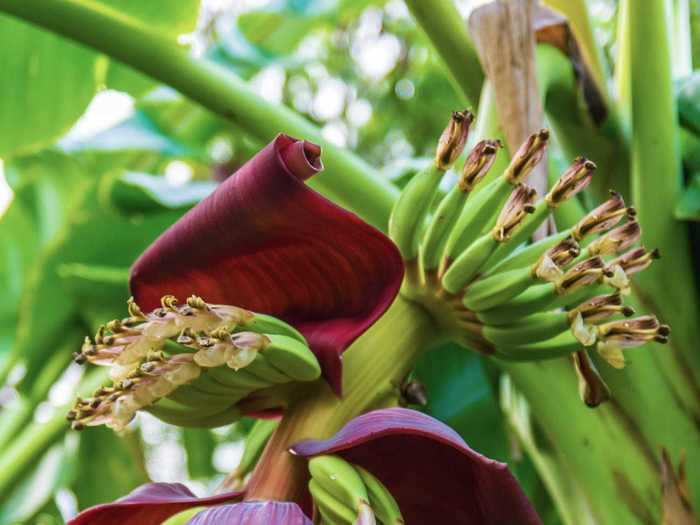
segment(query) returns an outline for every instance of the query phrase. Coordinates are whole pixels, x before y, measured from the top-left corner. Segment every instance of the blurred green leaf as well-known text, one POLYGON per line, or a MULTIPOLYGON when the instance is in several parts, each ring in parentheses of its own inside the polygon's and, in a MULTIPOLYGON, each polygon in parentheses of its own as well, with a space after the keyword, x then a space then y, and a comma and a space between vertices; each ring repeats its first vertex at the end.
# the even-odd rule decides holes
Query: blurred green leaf
MULTIPOLYGON (((0 126, 0 157, 34 151, 49 144, 68 130, 83 113, 100 85, 106 80, 107 86, 139 95, 154 86, 153 82, 145 76, 51 33, 34 27, 8 16, 0 15, 0 60, 4 78, 13 80, 1 83, 0 92, 0 112, 3 116, 0 126)), ((197 23, 199 0, 183 0, 174 3, 167 0, 101 0, 106 4, 162 33, 169 35, 174 41, 179 34, 192 31, 197 23)))
POLYGON ((31 212, 42 243, 46 243, 57 235, 61 227, 67 220, 82 197, 84 192, 91 183, 91 178, 84 171, 81 165, 68 155, 56 150, 44 150, 31 155, 10 158, 5 167, 5 177, 15 193, 15 199, 24 203, 31 212))
POLYGON ((127 172, 116 178, 111 188, 110 195, 112 203, 124 211, 133 212, 148 212, 191 207, 207 196, 215 189, 217 184, 213 182, 194 181, 184 185, 174 185, 162 177, 143 173, 127 172))
POLYGON ((80 46, 49 32, 38 29, 8 16, 0 15, 0 62, 4 81, 0 85, 0 157, 32 151, 48 144, 69 129, 85 110, 97 89, 99 78, 98 56, 80 46))
POLYGON ((16 315, 16 307, 22 292, 22 287, 27 269, 30 265, 38 245, 36 238, 34 225, 24 204, 16 199, 0 218, 0 286, 4 292, 6 298, 0 305, 0 320, 14 319, 16 315))
MULTIPOLYGON (((27 360, 28 373, 30 377, 39 370, 46 353, 55 347, 55 340, 60 339, 63 326, 71 319, 76 317, 82 308, 76 297, 72 296, 68 281, 64 280, 60 274, 67 264, 76 264, 128 268, 138 256, 154 239, 180 216, 184 210, 149 214, 145 216, 136 215, 125 217, 101 201, 98 181, 94 181, 72 213, 69 221, 64 224, 55 239, 44 248, 33 265, 20 307, 17 341, 14 351, 27 360)), ((101 304, 111 310, 117 307, 103 300, 101 304)), ((85 314, 96 314, 96 310, 84 309, 85 314)))
POLYGON ((78 449, 76 477, 72 487, 78 499, 78 507, 82 509, 101 503, 108 502, 123 496, 138 486, 149 481, 144 466, 139 442, 135 433, 129 431, 122 437, 106 427, 100 426, 91 428, 87 431, 80 434, 80 444, 78 449))
POLYGON ((503 461, 508 460, 508 441, 500 414, 500 410, 487 376, 482 365, 480 357, 453 344, 449 344, 432 351, 419 360, 415 373, 416 378, 425 385, 428 397, 428 403, 425 409, 427 413, 449 425, 461 435, 470 447, 489 457, 503 461))
POLYGON ((61 144, 62 148, 69 153, 92 152, 98 152, 122 154, 126 152, 153 152, 166 157, 197 157, 198 153, 186 145, 163 133, 144 113, 137 111, 133 116, 102 132, 96 134, 87 139, 78 141, 66 141, 61 144))
POLYGON ((691 178, 690 182, 681 195, 674 211, 674 214, 677 219, 687 221, 700 221, 700 174, 696 174, 691 178))
POLYGON ((676 88, 679 116, 679 120, 682 126, 691 131, 696 135, 700 136, 700 72, 696 72, 691 75, 678 80, 676 83, 676 88))
POLYGON ((214 450, 216 446, 216 440, 209 429, 199 428, 183 428, 183 442, 187 456, 187 468, 190 478, 194 479, 209 478, 217 473, 212 461, 214 450))

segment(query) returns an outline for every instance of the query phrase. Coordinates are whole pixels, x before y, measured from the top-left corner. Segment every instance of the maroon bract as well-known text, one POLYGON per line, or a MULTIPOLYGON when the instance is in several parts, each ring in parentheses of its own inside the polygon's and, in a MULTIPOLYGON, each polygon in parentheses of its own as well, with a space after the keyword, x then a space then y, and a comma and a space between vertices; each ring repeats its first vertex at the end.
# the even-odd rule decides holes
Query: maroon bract
POLYGON ((113 502, 92 507, 84 511, 66 525, 122 525, 128 523, 143 525, 158 525, 171 516, 187 509, 199 506, 215 505, 236 500, 242 498, 242 492, 232 492, 204 498, 198 498, 185 486, 179 483, 149 483, 139 487, 126 496, 113 502))
POLYGON ((197 514, 189 521, 187 525, 312 525, 312 521, 308 518, 296 504, 288 502, 270 501, 263 502, 246 502, 209 508, 197 514))
POLYGON ((388 489, 395 498, 406 522, 411 525, 446 523, 465 525, 536 525, 541 523, 532 506, 505 464, 487 458, 469 448, 451 428, 428 416, 416 411, 398 408, 373 411, 353 419, 333 438, 322 441, 305 441, 294 446, 290 451, 301 456, 310 457, 325 454, 337 454, 349 462, 361 466, 377 477, 388 489))
POLYGON ((145 309, 156 309, 163 294, 172 294, 182 299, 194 293, 211 303, 230 304, 278 317, 293 325, 303 333, 320 362, 324 375, 336 392, 341 390, 341 353, 387 309, 398 292, 403 274, 403 265, 397 249, 388 238, 353 214, 337 206, 306 186, 303 181, 321 171, 320 147, 280 134, 276 139, 218 187, 215 192, 196 206, 155 241, 132 267, 130 285, 137 302, 145 309))

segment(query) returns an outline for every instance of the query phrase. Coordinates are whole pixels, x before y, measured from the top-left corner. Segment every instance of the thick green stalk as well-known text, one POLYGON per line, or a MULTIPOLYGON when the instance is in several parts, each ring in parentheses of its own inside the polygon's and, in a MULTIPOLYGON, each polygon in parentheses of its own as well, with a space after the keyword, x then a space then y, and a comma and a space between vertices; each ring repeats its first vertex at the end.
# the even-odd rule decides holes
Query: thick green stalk
POLYGON ((4 447, 31 418, 37 405, 45 399, 50 389, 58 378, 64 373, 67 364, 71 358, 71 351, 77 346, 73 337, 67 336, 68 344, 61 346, 50 356, 29 390, 21 383, 18 387, 18 397, 0 412, 0 448, 4 447))
POLYGON ((81 43, 120 61, 172 87, 212 111, 232 121, 263 142, 268 142, 280 131, 318 142, 324 147, 323 159, 329 172, 313 178, 310 184, 340 204, 358 213, 375 226, 384 230, 397 192, 394 187, 357 156, 326 141, 315 126, 288 108, 272 104, 253 93, 239 77, 215 63, 194 57, 184 48, 140 22, 104 5, 85 0, 0 0, 0 11, 10 14, 81 43))
POLYGON ((352 418, 373 409, 397 405, 399 386, 412 369, 420 352, 430 345, 436 332, 432 319, 420 306, 409 302, 399 296, 384 316, 353 344, 343 357, 343 399, 336 397, 323 381, 318 382, 310 393, 297 403, 289 407, 281 423, 268 444, 247 488, 246 499, 298 500, 305 491, 307 475, 306 461, 288 453, 288 449, 292 444, 307 439, 323 439, 331 436, 352 418))
POLYGON ((662 320, 673 325, 674 348, 682 349, 677 356, 680 360, 687 360, 696 374, 700 369, 700 355, 697 351, 697 322, 700 317, 700 309, 695 293, 695 273, 691 261, 686 226, 673 218, 673 211, 682 189, 682 177, 677 110, 673 87, 670 36, 671 7, 670 0, 647 0, 643 9, 633 3, 625 8, 624 32, 630 52, 627 77, 631 108, 632 189, 633 201, 638 213, 638 219, 643 228, 645 245, 661 250, 662 259, 637 276, 639 297, 642 303, 656 312, 662 320))
POLYGON ((458 85, 468 104, 475 108, 478 102, 484 77, 477 54, 471 39, 466 30, 466 24, 454 5, 453 0, 406 0, 407 5, 416 20, 425 32, 445 63, 452 77, 458 85))
POLYGON ((575 478, 599 524, 629 525, 660 523, 661 499, 655 449, 649 445, 613 401, 594 409, 587 408, 578 396, 574 369, 566 358, 529 364, 502 363, 501 367, 509 374, 517 388, 525 394, 533 417, 565 464, 567 475, 575 478))

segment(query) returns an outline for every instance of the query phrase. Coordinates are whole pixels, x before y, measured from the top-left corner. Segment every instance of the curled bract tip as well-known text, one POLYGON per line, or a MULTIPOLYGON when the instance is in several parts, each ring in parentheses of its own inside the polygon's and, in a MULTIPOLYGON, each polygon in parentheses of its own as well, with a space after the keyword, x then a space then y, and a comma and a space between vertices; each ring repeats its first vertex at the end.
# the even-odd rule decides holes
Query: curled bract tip
POLYGON ((465 146, 468 137, 469 129, 474 119, 474 115, 468 110, 453 112, 450 121, 440 137, 437 148, 436 153, 435 163, 438 168, 444 171, 450 168, 461 154, 465 146))
POLYGON ((157 308, 162 294, 169 293, 181 298, 197 294, 214 303, 233 304, 282 319, 302 332, 321 364, 324 376, 338 393, 341 387, 341 353, 386 310, 398 292, 403 275, 403 264, 398 250, 388 238, 353 214, 337 206, 309 188, 302 182, 322 170, 320 148, 314 144, 279 134, 275 139, 157 239, 131 268, 130 285, 135 299, 145 309, 157 308))

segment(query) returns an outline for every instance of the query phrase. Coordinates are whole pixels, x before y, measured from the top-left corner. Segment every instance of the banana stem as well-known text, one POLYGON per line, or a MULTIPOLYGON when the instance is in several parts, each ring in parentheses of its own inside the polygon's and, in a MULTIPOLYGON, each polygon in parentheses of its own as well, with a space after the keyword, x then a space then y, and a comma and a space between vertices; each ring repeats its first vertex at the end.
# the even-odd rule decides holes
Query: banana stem
POLYGON ((691 363, 697 379, 700 368, 700 355, 695 349, 697 345, 697 321, 700 317, 700 309, 695 292, 695 274, 689 250, 685 225, 674 220, 673 211, 682 187, 682 176, 676 102, 673 89, 670 41, 670 0, 648 0, 642 10, 632 3, 625 10, 625 35, 629 40, 631 58, 626 79, 629 85, 632 139, 632 179, 633 199, 644 234, 645 244, 660 249, 663 259, 638 276, 642 302, 651 305, 660 318, 674 324, 674 345, 683 349, 677 357, 691 363))
MULTIPOLYGON (((17 482, 18 477, 35 462, 37 458, 69 428, 66 416, 69 406, 56 408, 55 415, 46 423, 34 423, 24 429, 11 444, 4 449, 0 461, 0 494, 8 495, 10 486, 17 482)), ((84 377, 78 389, 79 393, 83 395, 90 393, 105 381, 107 374, 105 370, 98 370, 84 377)))
POLYGON ((384 229, 398 191, 387 181, 376 176, 375 171, 357 156, 323 139, 318 128, 289 108, 271 104, 253 93, 239 77, 215 63, 191 56, 185 48, 155 32, 138 21, 104 5, 85 0, 70 0, 46 2, 42 0, 0 0, 0 11, 12 15, 86 45, 171 86, 213 112, 233 121, 261 141, 268 142, 280 131, 318 142, 324 149, 323 159, 329 173, 312 179, 310 184, 340 204, 356 212, 378 228, 384 229))
POLYGON ((460 14, 457 10, 452 0, 432 0, 428 2, 421 0, 406 0, 407 5, 417 22, 423 29, 445 63, 452 76, 465 98, 467 103, 475 107, 479 100, 481 86, 484 80, 484 75, 472 41, 466 30, 466 26, 460 14))
POLYGON ((247 488, 246 500, 264 499, 302 501, 308 478, 306 460, 291 455, 288 450, 294 443, 307 439, 323 439, 331 436, 353 417, 373 409, 394 406, 398 403, 400 386, 412 369, 418 354, 432 343, 436 331, 432 320, 423 309, 399 296, 384 316, 353 344, 343 357, 343 398, 337 398, 323 381, 316 382, 302 399, 290 406, 267 446, 247 488))

